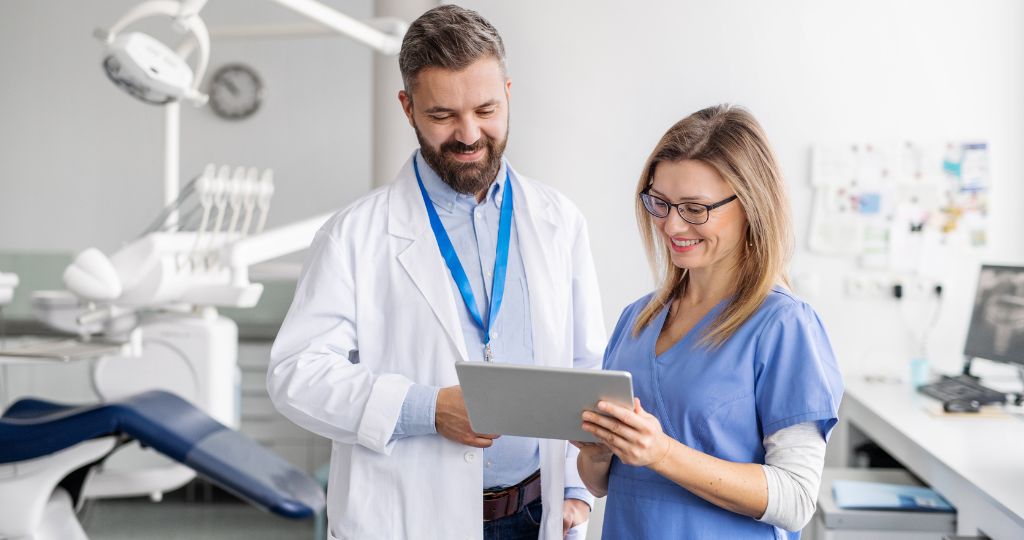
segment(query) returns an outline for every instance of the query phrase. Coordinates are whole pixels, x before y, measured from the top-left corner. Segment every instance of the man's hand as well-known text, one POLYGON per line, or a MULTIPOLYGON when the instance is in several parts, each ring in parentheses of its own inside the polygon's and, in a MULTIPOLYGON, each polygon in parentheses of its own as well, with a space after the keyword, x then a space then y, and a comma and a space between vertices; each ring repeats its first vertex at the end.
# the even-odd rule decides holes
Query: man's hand
POLYGON ((435 416, 435 426, 438 434, 454 442, 479 448, 486 448, 492 445, 492 440, 498 438, 498 434, 479 434, 472 431, 460 386, 452 386, 440 389, 437 398, 435 416))
POLYGON ((567 536, 570 529, 575 526, 585 522, 589 519, 591 509, 587 503, 581 500, 575 499, 566 499, 563 504, 563 539, 567 536))

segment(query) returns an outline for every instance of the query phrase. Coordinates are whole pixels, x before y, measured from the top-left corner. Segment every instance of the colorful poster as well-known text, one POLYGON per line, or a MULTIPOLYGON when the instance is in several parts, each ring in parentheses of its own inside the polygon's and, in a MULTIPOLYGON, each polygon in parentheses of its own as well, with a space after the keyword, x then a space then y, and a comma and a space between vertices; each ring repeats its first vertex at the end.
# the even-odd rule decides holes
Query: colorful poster
POLYGON ((925 259, 923 254, 934 249, 936 245, 981 247, 986 244, 987 196, 990 185, 988 145, 983 142, 953 142, 930 145, 905 142, 900 144, 819 145, 812 149, 811 183, 815 190, 809 240, 810 250, 822 254, 857 257, 864 268, 916 271, 925 259))

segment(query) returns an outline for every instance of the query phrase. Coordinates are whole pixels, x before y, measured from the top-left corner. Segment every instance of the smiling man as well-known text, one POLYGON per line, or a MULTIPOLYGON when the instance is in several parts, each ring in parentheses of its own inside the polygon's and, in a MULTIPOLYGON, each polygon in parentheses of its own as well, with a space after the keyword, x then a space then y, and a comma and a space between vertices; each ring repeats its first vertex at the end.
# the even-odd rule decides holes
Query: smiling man
POLYGON ((476 433, 471 428, 454 368, 456 361, 486 361, 582 368, 598 367, 605 342, 599 296, 585 222, 577 208, 561 194, 515 171, 503 157, 508 135, 511 88, 502 40, 493 26, 475 12, 449 4, 430 10, 409 26, 399 58, 404 87, 398 97, 420 144, 392 185, 378 189, 335 215, 316 235, 291 308, 273 347, 267 387, 278 409, 298 425, 333 440, 327 512, 332 539, 453 538, 560 538, 567 535, 582 537, 592 501, 576 472, 576 449, 565 442, 476 433))

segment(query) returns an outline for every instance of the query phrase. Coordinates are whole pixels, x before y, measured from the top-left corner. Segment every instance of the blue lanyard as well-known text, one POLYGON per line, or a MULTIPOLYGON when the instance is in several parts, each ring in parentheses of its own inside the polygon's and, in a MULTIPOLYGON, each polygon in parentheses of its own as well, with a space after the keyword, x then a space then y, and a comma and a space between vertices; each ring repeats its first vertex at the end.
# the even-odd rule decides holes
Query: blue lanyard
POLYGON ((509 172, 507 167, 503 198, 500 211, 498 237, 492 284, 491 306, 486 323, 482 320, 470 283, 453 245, 438 215, 421 179, 415 156, 413 162, 415 174, 437 244, 474 322, 484 332, 484 361, 491 361, 493 357, 490 345, 490 326, 496 318, 502 302, 507 268, 513 210, 513 198, 509 172))

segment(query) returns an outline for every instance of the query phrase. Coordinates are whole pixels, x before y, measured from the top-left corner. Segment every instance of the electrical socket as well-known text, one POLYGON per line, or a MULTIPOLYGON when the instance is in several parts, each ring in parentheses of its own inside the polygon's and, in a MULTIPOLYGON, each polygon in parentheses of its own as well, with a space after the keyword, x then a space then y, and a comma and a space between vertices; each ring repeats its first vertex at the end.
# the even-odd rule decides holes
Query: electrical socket
POLYGON ((886 298, 892 296, 892 280, 886 276, 877 275, 873 275, 868 278, 869 288, 869 296, 872 298, 886 298))
POLYGON ((903 286, 904 298, 914 300, 920 300, 936 297, 936 287, 940 286, 940 282, 932 278, 923 276, 908 276, 899 280, 903 286))
POLYGON ((846 296, 852 299, 888 300, 897 300, 894 289, 898 284, 901 288, 901 300, 919 300, 936 297, 935 288, 941 284, 937 279, 916 275, 894 275, 883 272, 860 272, 847 275, 844 281, 844 288, 846 296))
POLYGON ((846 277, 844 285, 846 296, 853 298, 861 298, 865 296, 867 287, 866 280, 861 275, 850 275, 846 277))
POLYGON ((846 295, 851 298, 866 299, 881 299, 892 298, 893 279, 886 274, 861 272, 852 274, 846 276, 844 285, 846 295))

